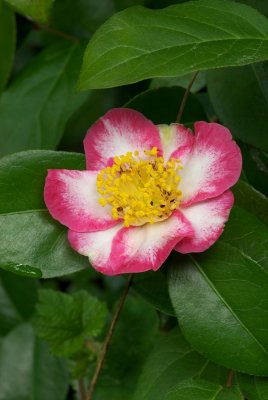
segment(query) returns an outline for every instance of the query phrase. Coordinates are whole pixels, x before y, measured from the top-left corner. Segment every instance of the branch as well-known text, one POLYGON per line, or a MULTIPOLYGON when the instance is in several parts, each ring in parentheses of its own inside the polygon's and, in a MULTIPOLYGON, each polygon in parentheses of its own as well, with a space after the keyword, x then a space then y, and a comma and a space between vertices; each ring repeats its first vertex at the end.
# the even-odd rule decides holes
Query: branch
POLYGON ((133 279, 133 274, 130 274, 128 279, 126 285, 119 302, 115 313, 108 332, 104 342, 101 354, 99 359, 97 363, 96 369, 92 380, 88 391, 86 396, 86 400, 92 400, 92 395, 103 365, 106 356, 107 350, 111 340, 116 324, 123 306, 133 279))
POLYGON ((79 42, 79 39, 73 36, 66 33, 50 27, 49 26, 37 23, 34 23, 34 29, 39 30, 43 30, 54 35, 64 38, 66 40, 74 42, 79 42))
POLYGON ((180 106, 178 114, 175 122, 179 124, 185 107, 186 102, 190 93, 190 91, 195 80, 197 76, 199 71, 195 72, 191 80, 188 85, 187 89, 186 89, 182 100, 180 106))

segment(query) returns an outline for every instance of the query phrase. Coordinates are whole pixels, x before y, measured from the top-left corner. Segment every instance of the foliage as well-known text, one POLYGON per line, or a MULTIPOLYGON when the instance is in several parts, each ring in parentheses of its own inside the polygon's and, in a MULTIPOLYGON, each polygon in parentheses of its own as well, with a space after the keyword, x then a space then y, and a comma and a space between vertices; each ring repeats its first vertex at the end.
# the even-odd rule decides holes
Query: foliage
POLYGON ((53 0, 0 0, 0 297, 0 400, 84 400, 77 382, 89 385, 100 357, 104 342, 126 280, 123 276, 106 277, 93 270, 87 259, 74 251, 67 240, 67 229, 50 216, 43 199, 43 188, 48 169, 85 169, 82 141, 88 128, 111 107, 127 107, 140 111, 157 125, 175 122, 179 108, 195 71, 199 72, 187 99, 181 122, 191 129, 197 120, 220 122, 229 128, 242 151, 243 167, 241 178, 233 189, 235 204, 221 238, 208 251, 186 255, 173 252, 159 271, 136 274, 112 336, 92 400, 267 400, 268 396, 268 260, 268 141, 267 137, 268 85, 268 8, 266 0, 53 0))

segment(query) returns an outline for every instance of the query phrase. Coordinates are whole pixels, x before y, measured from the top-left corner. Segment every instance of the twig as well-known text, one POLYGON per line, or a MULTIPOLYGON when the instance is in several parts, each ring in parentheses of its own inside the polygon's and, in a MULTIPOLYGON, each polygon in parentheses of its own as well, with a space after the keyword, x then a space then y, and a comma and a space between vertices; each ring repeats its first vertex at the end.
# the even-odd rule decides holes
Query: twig
POLYGON ((178 114, 176 119, 176 123, 180 123, 181 118, 185 107, 186 102, 188 98, 190 91, 195 80, 197 76, 199 71, 195 72, 191 80, 188 85, 187 89, 186 89, 182 100, 180 106, 178 114))
POLYGON ((66 40, 74 42, 79 42, 79 39, 73 36, 66 33, 50 27, 49 26, 37 23, 36 24, 35 22, 34 27, 36 30, 43 30, 54 35, 64 38, 66 40))
POLYGON ((93 377, 88 391, 86 395, 86 400, 90 400, 92 399, 92 395, 96 384, 103 365, 107 351, 109 345, 119 316, 125 301, 130 287, 133 279, 133 274, 130 274, 123 292, 118 305, 112 321, 106 337, 103 346, 100 357, 97 363, 96 369, 93 377))
POLYGON ((79 400, 85 400, 86 396, 86 393, 85 382, 83 378, 79 378, 81 379, 78 379, 78 388, 79 400))
POLYGON ((232 386, 234 377, 235 375, 235 371, 231 370, 230 370, 228 375, 226 383, 226 387, 229 388, 232 386))

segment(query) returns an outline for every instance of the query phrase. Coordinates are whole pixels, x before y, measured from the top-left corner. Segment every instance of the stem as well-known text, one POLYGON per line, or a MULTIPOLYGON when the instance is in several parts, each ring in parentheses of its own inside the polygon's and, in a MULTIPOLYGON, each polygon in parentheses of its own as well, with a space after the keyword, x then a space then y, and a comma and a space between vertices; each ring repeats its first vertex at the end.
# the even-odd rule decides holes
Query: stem
POLYGON ((78 379, 78 388, 79 400, 85 400, 86 396, 86 393, 85 382, 83 378, 79 378, 81 379, 78 379))
POLYGON ((43 24, 36 23, 35 22, 34 27, 36 30, 43 30, 54 35, 59 36, 65 39, 66 40, 74 42, 79 42, 79 39, 73 36, 61 31, 55 29, 43 24))
POLYGON ((190 93, 190 91, 195 80, 197 76, 199 71, 195 72, 191 80, 188 85, 187 89, 186 89, 182 100, 180 106, 178 114, 176 119, 176 123, 180 123, 181 118, 185 107, 186 102, 190 93))
POLYGON ((226 384, 226 387, 229 388, 232 386, 234 377, 235 375, 235 371, 231 370, 230 369, 228 376, 226 384))
POLYGON ((130 274, 123 292, 119 302, 108 332, 104 342, 100 357, 97 363, 97 364, 94 375, 91 382, 89 389, 86 395, 86 400, 91 400, 93 392, 99 376, 106 356, 107 350, 111 340, 116 324, 125 301, 130 287, 133 279, 133 274, 130 274))

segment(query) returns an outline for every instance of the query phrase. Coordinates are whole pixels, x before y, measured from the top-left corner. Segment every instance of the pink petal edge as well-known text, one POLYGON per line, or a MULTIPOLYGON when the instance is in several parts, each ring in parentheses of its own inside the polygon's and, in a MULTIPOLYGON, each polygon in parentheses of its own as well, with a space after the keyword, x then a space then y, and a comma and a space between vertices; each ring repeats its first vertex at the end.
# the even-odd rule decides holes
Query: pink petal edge
POLYGON ((219 237, 223 231, 225 223, 228 220, 229 214, 234 202, 234 197, 231 191, 229 190, 215 198, 207 200, 203 202, 194 204, 184 209, 181 207, 181 212, 191 225, 195 234, 191 237, 184 238, 176 245, 175 250, 181 253, 202 252, 208 249, 219 237))
POLYGON ((188 206, 193 203, 198 202, 218 196, 235 184, 239 178, 242 166, 242 159, 240 150, 238 146, 232 139, 231 133, 228 129, 217 123, 197 122, 195 125, 195 140, 192 151, 185 166, 181 172, 180 190, 182 191, 182 201, 181 206, 188 206))
POLYGON ((45 183, 44 194, 44 199, 47 207, 53 218, 69 228, 78 232, 86 232, 106 229, 118 223, 111 217, 111 206, 102 207, 98 202, 99 195, 96 188, 96 177, 99 172, 91 171, 61 170, 49 170, 45 183))
POLYGON ((144 150, 149 150, 156 146, 159 150, 159 155, 163 154, 158 128, 149 120, 137 111, 125 108, 117 108, 109 111, 95 123, 91 127, 88 131, 84 140, 84 147, 86 156, 87 170, 100 170, 111 164, 114 157, 138 150, 142 155, 144 150))
POLYGON ((193 234, 191 226, 179 211, 175 211, 169 219, 152 225, 148 224, 140 227, 134 227, 126 228, 119 225, 105 231, 92 233, 80 233, 69 231, 69 240, 72 246, 80 253, 88 256, 91 263, 95 269, 107 275, 114 275, 126 273, 136 273, 159 269, 174 247, 182 238, 193 234))

